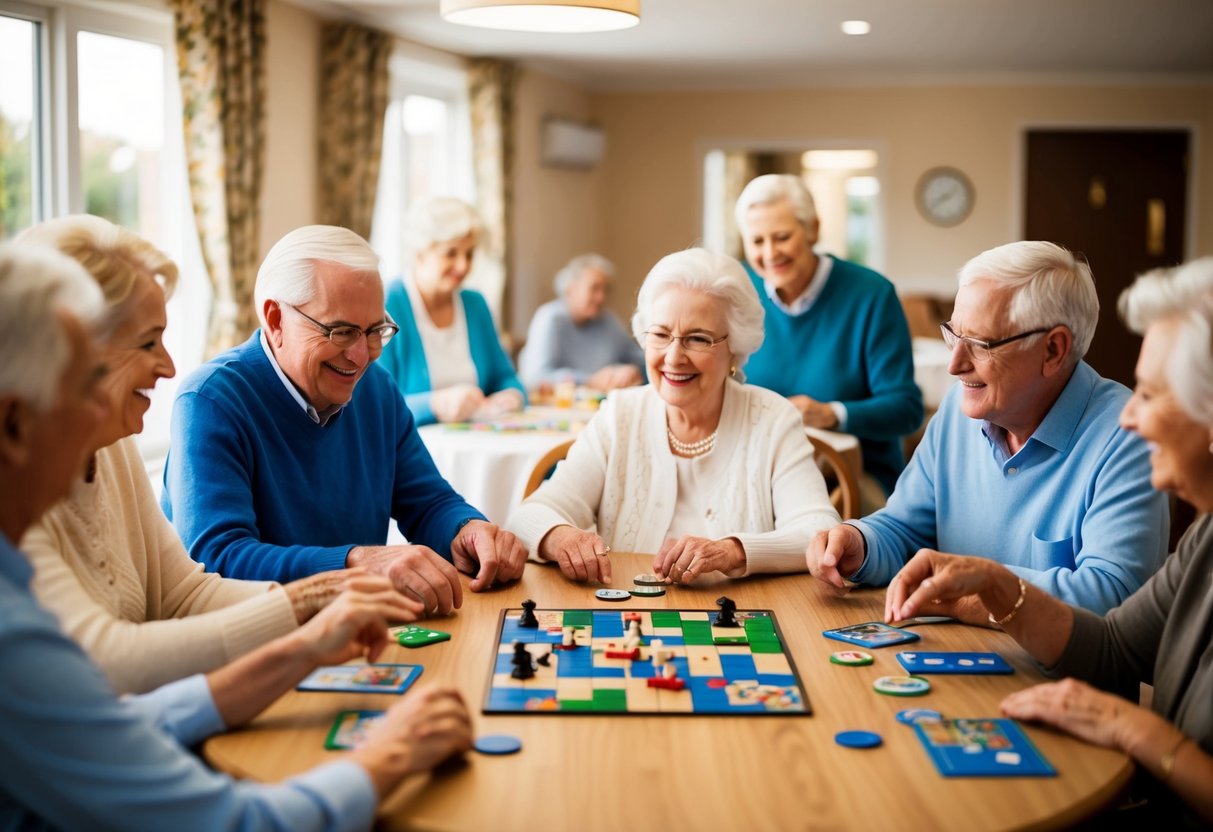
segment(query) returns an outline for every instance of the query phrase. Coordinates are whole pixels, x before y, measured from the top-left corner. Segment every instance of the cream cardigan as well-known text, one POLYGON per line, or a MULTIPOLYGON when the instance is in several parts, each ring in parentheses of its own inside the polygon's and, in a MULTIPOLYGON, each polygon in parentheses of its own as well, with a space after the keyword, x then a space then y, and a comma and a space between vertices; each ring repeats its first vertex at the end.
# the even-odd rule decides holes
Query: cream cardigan
MULTIPOLYGON (((657 553, 674 516, 678 478, 675 459, 667 443, 666 405, 649 385, 613 392, 579 436, 551 478, 512 514, 506 524, 533 553, 549 530, 562 523, 597 532, 614 551, 657 553)), ((710 455, 724 455, 713 467, 720 476, 698 535, 713 539, 737 537, 746 551, 746 573, 804 571, 808 541, 816 532, 839 524, 797 410, 781 396, 765 389, 729 381, 726 385, 716 445, 710 455)))
POLYGON ((191 559, 155 500, 143 463, 132 439, 126 438, 96 453, 96 475, 92 483, 79 482, 69 497, 45 514, 20 543, 34 568, 33 590, 40 603, 59 617, 63 631, 76 641, 106 674, 117 693, 144 692, 174 680, 219 667, 259 645, 298 627, 286 593, 266 583, 224 579, 191 559))

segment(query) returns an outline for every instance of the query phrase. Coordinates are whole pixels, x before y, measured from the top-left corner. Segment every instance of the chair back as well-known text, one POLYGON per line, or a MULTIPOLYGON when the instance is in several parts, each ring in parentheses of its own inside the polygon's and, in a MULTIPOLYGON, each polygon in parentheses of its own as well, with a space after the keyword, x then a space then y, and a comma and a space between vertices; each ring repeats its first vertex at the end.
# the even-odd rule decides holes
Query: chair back
POLYGON ((825 441, 809 435, 808 439, 813 444, 815 452, 815 460, 822 472, 832 504, 843 520, 854 519, 860 517, 860 495, 859 484, 854 474, 841 453, 825 441))
POLYGON ((523 496, 524 500, 532 494, 547 478, 557 463, 565 458, 574 441, 568 440, 550 449, 536 464, 529 477, 524 490, 523 496))

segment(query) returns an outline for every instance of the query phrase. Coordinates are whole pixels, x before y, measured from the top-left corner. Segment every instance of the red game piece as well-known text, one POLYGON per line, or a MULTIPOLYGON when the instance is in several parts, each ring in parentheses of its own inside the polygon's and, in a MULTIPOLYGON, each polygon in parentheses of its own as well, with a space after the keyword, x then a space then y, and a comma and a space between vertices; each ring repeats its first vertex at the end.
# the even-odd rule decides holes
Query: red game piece
POLYGON ((605 658, 618 658, 629 659, 635 661, 639 659, 640 651, 637 647, 631 650, 615 649, 605 649, 605 658))
POLYGON ((685 681, 677 677, 667 679, 659 677, 652 677, 647 679, 646 683, 648 687, 680 691, 685 688, 685 681))
POLYGON ((729 683, 727 679, 721 678, 712 678, 707 680, 706 685, 710 688, 722 688, 727 687, 729 683))

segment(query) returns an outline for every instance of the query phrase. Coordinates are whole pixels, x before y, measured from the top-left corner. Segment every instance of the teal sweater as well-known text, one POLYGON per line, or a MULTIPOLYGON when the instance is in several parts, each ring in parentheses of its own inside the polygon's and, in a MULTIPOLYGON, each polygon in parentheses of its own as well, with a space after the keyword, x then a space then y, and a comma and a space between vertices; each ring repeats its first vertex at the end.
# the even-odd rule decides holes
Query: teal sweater
POLYGON ((907 323, 893 285, 875 271, 835 258, 823 291, 806 313, 793 317, 782 311, 768 298, 762 281, 751 269, 749 273, 765 309, 765 337, 763 345, 744 366, 748 382, 774 390, 784 396, 805 395, 822 402, 840 401, 847 409, 846 431, 860 438, 865 470, 879 481, 887 493, 891 493, 905 462, 899 438, 917 430, 924 415, 921 394, 914 381, 911 342, 907 323))
MULTIPOLYGON (((386 301, 387 312, 402 329, 388 344, 377 363, 389 373, 404 394, 406 402, 419 426, 437 422, 430 404, 432 392, 429 368, 409 296, 400 278, 396 278, 389 289, 386 301)), ((508 388, 516 389, 525 396, 525 391, 498 339, 489 309, 483 296, 474 290, 462 289, 459 293, 465 312, 471 357, 477 371, 479 387, 486 396, 508 388)))

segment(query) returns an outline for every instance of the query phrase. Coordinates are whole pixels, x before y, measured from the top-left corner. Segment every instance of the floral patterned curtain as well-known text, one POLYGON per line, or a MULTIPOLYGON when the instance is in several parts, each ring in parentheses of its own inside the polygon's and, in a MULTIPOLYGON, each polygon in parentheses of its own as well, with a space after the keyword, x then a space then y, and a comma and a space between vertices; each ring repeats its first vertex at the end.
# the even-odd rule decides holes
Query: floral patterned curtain
POLYGON ((486 288, 491 306, 495 299, 500 300, 501 322, 510 322, 508 282, 510 265, 509 252, 510 231, 509 214, 512 205, 514 136, 514 101, 517 72, 515 64, 495 59, 475 59, 469 62, 469 102, 472 127, 472 149, 477 208, 485 225, 486 238, 480 245, 478 256, 499 264, 501 277, 499 286, 486 288))
POLYGON ((191 197, 205 264, 215 293, 207 340, 207 355, 212 355, 243 341, 258 325, 253 303, 253 286, 259 261, 260 203, 264 164, 265 78, 265 0, 169 0, 175 18, 178 64, 184 116, 185 142, 191 197))
POLYGON ((320 222, 349 228, 365 238, 370 236, 382 150, 384 121, 389 89, 388 61, 393 39, 387 34, 352 23, 325 24, 322 32, 319 158, 320 222))

